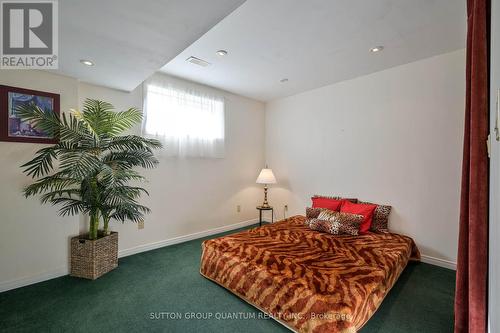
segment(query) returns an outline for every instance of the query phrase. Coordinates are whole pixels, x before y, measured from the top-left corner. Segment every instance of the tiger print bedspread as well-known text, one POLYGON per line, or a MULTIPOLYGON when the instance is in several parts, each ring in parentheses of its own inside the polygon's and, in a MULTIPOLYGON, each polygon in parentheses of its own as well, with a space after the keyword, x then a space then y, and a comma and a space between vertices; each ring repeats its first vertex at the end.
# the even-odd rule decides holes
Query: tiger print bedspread
POLYGON ((420 256, 412 238, 392 233, 377 234, 373 233, 357 236, 332 235, 311 230, 304 225, 305 216, 294 216, 276 223, 203 242, 200 274, 219 284, 297 332, 355 332, 361 328, 377 309, 403 270, 410 259, 418 260, 420 256))

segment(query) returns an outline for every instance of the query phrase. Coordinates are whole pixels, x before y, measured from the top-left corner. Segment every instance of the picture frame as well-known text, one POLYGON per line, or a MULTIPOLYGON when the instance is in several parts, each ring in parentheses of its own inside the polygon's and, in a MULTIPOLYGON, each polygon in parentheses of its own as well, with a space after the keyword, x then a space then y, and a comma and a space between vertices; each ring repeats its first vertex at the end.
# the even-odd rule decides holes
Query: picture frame
POLYGON ((15 87, 10 86, 0 85, 0 141, 53 144, 58 143, 58 136, 50 136, 32 126, 29 122, 24 122, 16 116, 15 110, 17 106, 23 103, 34 103, 47 112, 54 112, 58 117, 60 114, 60 95, 53 93, 15 87))

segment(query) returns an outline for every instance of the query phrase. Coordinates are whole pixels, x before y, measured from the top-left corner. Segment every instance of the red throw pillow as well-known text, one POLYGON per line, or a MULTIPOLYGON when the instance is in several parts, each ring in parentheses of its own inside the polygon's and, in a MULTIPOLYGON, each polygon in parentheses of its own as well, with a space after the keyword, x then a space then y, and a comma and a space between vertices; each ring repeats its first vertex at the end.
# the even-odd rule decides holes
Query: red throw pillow
POLYGON ((313 197, 311 198, 312 202, 312 207, 315 208, 325 208, 334 211, 339 211, 343 200, 339 200, 331 198, 319 197, 313 197))
POLYGON ((375 209, 376 209, 377 205, 369 204, 360 204, 349 202, 351 201, 344 200, 341 206, 340 211, 341 212, 354 214, 363 215, 364 219, 360 226, 359 233, 367 233, 371 226, 375 209))

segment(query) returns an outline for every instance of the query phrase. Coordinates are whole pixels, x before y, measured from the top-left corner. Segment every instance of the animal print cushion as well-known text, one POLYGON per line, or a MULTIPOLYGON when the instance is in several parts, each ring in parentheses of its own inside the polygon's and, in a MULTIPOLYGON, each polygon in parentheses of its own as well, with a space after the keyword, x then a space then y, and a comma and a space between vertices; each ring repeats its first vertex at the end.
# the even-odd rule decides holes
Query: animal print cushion
POLYGON ((325 208, 316 208, 306 207, 306 218, 307 218, 304 223, 305 225, 309 226, 310 221, 313 219, 317 218, 321 212, 325 208))
POLYGON ((307 207, 306 210, 306 217, 309 218, 317 218, 321 212, 325 208, 317 208, 307 207))
MULTIPOLYGON (((371 231, 378 232, 388 232, 388 220, 392 207, 387 205, 383 205, 375 204, 377 206, 374 212, 372 223, 370 229, 371 231)), ((359 203, 368 204, 372 204, 374 203, 365 202, 361 202, 359 203)))
POLYGON ((313 195, 312 199, 313 198, 325 198, 337 200, 347 200, 353 203, 357 203, 358 201, 358 199, 356 198, 346 198, 338 196, 331 196, 317 195, 313 195))
POLYGON ((322 210, 317 218, 311 218, 309 222, 309 228, 313 230, 319 231, 326 232, 337 235, 339 234, 358 235, 360 226, 364 218, 362 215, 353 214, 336 212, 327 210, 322 210))

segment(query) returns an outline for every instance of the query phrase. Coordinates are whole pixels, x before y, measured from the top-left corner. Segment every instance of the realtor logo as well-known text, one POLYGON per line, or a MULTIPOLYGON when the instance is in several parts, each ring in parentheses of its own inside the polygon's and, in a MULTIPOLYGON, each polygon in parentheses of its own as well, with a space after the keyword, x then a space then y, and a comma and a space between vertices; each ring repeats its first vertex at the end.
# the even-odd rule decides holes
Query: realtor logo
POLYGON ((1 35, 0 68, 5 69, 32 69, 30 68, 54 69, 58 69, 58 31, 57 0, 42 0, 40 1, 0 1, 1 35))

